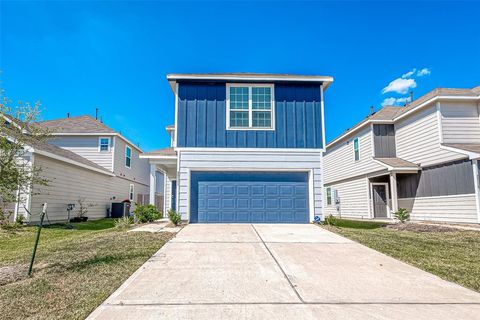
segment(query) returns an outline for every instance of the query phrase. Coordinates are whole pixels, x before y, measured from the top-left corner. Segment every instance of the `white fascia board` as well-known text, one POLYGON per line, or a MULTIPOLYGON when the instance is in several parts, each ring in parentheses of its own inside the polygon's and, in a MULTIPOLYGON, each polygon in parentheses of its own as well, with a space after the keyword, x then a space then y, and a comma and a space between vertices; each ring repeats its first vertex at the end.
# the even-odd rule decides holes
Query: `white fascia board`
POLYGON ((461 149, 448 146, 440 145, 440 148, 445 150, 457 153, 468 156, 470 160, 479 159, 480 157, 480 153, 473 152, 461 149))
POLYGON ((177 157, 178 156, 172 156, 154 155, 148 155, 140 154, 139 157, 141 159, 175 159, 176 161, 177 157))
POLYGON ((320 154, 324 152, 324 149, 300 148, 208 148, 186 147, 179 147, 174 149, 176 151, 201 152, 246 152, 269 153, 316 153, 320 154))
POLYGON ((33 150, 34 153, 38 154, 54 159, 71 164, 90 170, 110 176, 116 176, 112 173, 110 173, 102 170, 76 161, 48 152, 41 150, 33 150))
POLYGON ((116 136, 121 138, 122 139, 134 148, 143 153, 143 150, 119 133, 113 132, 115 133, 65 133, 58 132, 54 133, 51 133, 51 135, 56 136, 116 136))
POLYGON ((267 82, 278 81, 301 82, 320 82, 324 83, 324 89, 326 90, 334 80, 334 78, 330 76, 293 76, 253 75, 206 75, 198 75, 176 74, 167 74, 167 79, 173 92, 176 94, 178 89, 177 84, 177 80, 208 80, 231 81, 263 81, 267 82))

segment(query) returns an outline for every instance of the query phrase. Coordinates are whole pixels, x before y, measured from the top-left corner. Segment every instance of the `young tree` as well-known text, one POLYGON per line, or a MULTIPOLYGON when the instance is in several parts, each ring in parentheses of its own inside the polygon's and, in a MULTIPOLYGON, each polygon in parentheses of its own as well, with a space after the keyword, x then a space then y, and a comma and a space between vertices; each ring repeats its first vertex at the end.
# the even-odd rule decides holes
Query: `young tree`
POLYGON ((40 113, 40 103, 38 102, 32 106, 30 103, 21 103, 14 105, 4 94, 3 89, 0 93, 0 206, 0 218, 6 219, 11 215, 11 211, 8 209, 12 203, 18 203, 22 202, 24 195, 31 192, 33 185, 47 185, 48 181, 41 174, 41 168, 37 167, 31 163, 29 151, 36 146, 46 143, 45 140, 49 137, 49 132, 33 123, 38 120, 40 113))

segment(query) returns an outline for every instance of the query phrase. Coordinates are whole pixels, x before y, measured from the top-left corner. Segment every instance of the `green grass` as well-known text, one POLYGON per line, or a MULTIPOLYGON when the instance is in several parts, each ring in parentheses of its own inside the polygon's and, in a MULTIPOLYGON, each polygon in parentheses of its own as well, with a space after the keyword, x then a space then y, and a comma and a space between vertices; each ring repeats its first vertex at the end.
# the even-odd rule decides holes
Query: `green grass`
POLYGON ((401 231, 384 227, 382 223, 345 220, 339 220, 337 227, 323 226, 329 230, 351 239, 376 250, 446 279, 480 292, 480 231, 466 231, 462 230, 447 232, 437 232, 401 231))
POLYGON ((0 270, 8 269, 18 273, 19 280, 0 287, 0 319, 22 319, 31 317, 37 319, 83 319, 102 302, 145 261, 171 238, 171 234, 129 233, 112 228, 114 221, 106 219, 73 224, 74 229, 66 229, 61 224, 43 228, 32 278, 26 278, 25 275, 35 238, 36 227, 24 227, 15 232, 0 230, 0 270))

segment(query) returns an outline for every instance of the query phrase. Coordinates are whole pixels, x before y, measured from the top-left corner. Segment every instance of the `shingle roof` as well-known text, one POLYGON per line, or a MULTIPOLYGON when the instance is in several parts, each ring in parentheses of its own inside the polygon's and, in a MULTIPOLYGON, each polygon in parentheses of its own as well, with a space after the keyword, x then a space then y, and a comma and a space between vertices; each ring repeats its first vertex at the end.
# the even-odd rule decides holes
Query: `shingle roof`
POLYGON ((460 144, 456 143, 458 144, 441 144, 445 146, 463 150, 476 153, 480 153, 480 144, 460 144))
POLYGON ((169 124, 171 125, 166 126, 166 129, 175 129, 175 125, 173 124, 169 124))
POLYGON ((167 147, 169 148, 164 148, 160 149, 145 153, 142 154, 142 156, 175 156, 177 155, 176 152, 173 147, 167 147))
POLYGON ((412 162, 410 162, 400 158, 373 158, 376 160, 390 167, 395 168, 419 168, 419 165, 412 162))
POLYGON ((38 142, 31 143, 34 150, 39 150, 54 154, 55 155, 66 158, 68 159, 96 169, 102 171, 111 175, 112 173, 103 167, 77 154, 73 152, 56 146, 45 142, 41 142, 37 141, 38 142))
POLYGON ((56 133, 116 133, 116 131, 110 128, 101 122, 88 115, 84 115, 82 116, 78 116, 38 122, 36 124, 43 128, 48 129, 56 133))

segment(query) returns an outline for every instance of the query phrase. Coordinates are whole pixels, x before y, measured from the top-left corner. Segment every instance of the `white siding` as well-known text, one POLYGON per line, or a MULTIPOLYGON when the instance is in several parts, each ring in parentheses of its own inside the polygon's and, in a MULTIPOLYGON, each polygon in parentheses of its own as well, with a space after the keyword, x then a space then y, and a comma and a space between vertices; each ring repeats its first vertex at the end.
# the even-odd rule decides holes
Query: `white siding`
POLYGON ((118 137, 115 137, 115 143, 114 168, 113 172, 118 176, 123 177, 129 180, 144 184, 148 186, 149 184, 150 165, 149 164, 148 159, 139 159, 139 151, 135 148, 128 144, 132 149, 131 162, 131 168, 127 168, 125 165, 125 150, 127 143, 122 139, 118 137))
MULTIPOLYGON (((48 142, 57 146, 71 151, 111 171, 112 169, 112 164, 113 150, 111 145, 110 151, 99 151, 99 136, 56 136, 48 142)), ((113 137, 110 137, 111 141, 110 143, 112 144, 113 137)))
MULTIPOLYGON (((78 198, 85 198, 85 203, 89 205, 87 215, 90 219, 94 219, 106 217, 107 208, 110 208, 111 202, 117 202, 128 199, 129 189, 129 185, 133 182, 117 177, 112 177, 83 168, 39 155, 35 155, 35 165, 42 168, 42 175, 49 180, 48 186, 35 186, 31 198, 31 212, 35 214, 30 221, 33 222, 38 221, 38 213, 41 211, 43 202, 48 202, 48 218, 51 222, 67 220, 67 214, 66 207, 68 203, 75 203, 76 207, 72 214, 73 217, 78 210, 78 198)), ((135 187, 135 198, 138 193, 148 193, 148 187, 140 184, 134 183, 135 187)))
POLYGON ((404 120, 402 120, 395 124, 396 136, 396 143, 397 157, 416 163, 418 163, 422 166, 426 166, 460 159, 466 157, 460 154, 444 150, 440 148, 440 143, 438 119, 437 112, 434 105, 424 110, 420 111, 404 120))
POLYGON ((399 208, 405 208, 411 212, 411 220, 421 220, 445 222, 458 223, 477 223, 476 201, 474 193, 470 195, 446 196, 403 199, 399 199, 399 208))
POLYGON ((312 179, 313 183, 313 210, 315 215, 321 215, 323 204, 322 195, 323 191, 322 170, 321 166, 322 156, 320 152, 268 152, 251 150, 253 151, 181 151, 179 154, 180 159, 179 170, 179 178, 177 182, 178 191, 178 212, 182 214, 182 219, 189 219, 190 171, 220 171, 224 170, 233 171, 296 171, 313 171, 313 175, 312 179))
MULTIPOLYGON (((358 178, 349 180, 345 180, 339 183, 325 185, 325 188, 330 187, 332 191, 332 205, 325 205, 325 214, 346 217, 350 218, 367 219, 369 218, 368 213, 368 202, 367 177, 360 177, 358 178), (340 210, 338 211, 333 199, 334 190, 336 190, 340 203, 340 210)), ((326 204, 326 197, 325 202, 326 204)))
POLYGON ((443 137, 444 143, 480 143, 480 124, 479 111, 476 103, 472 102, 441 102, 442 125, 443 137))
POLYGON ((324 165, 325 183, 330 183, 341 180, 350 178, 372 172, 379 171, 385 168, 373 161, 373 147, 371 129, 369 125, 368 128, 363 129, 356 135, 350 137, 346 140, 328 149, 324 158, 324 165), (357 137, 359 138, 360 154, 360 161, 355 161, 354 157, 353 140, 357 137))

